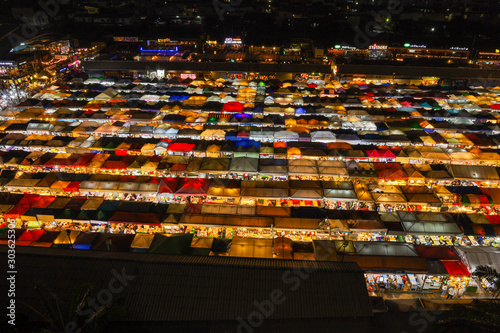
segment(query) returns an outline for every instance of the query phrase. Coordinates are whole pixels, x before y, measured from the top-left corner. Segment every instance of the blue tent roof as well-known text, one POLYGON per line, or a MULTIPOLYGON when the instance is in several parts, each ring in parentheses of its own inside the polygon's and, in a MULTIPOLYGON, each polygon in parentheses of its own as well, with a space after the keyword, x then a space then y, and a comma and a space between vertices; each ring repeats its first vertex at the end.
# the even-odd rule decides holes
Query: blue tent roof
POLYGON ((235 141, 238 140, 237 133, 234 131, 228 131, 225 136, 225 140, 235 141))
POLYGON ((377 131, 381 131, 388 130, 388 127, 386 123, 382 122, 378 122, 377 124, 376 122, 377 130, 377 131))
POLYGON ((244 139, 236 142, 235 147, 260 147, 261 143, 260 141, 248 140, 249 139, 244 139))

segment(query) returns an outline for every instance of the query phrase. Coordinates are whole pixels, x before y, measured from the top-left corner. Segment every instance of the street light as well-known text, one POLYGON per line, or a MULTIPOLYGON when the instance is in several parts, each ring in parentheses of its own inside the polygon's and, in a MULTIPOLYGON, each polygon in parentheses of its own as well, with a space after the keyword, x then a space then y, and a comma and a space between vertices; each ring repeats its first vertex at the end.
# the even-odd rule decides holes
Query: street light
POLYGON ((348 240, 344 240, 343 243, 342 248, 343 246, 342 257, 342 262, 341 260, 342 264, 344 262, 345 250, 346 247, 349 246, 349 242, 348 240))
POLYGON ((70 243, 70 247, 73 251, 73 245, 71 239, 71 234, 72 230, 70 229, 66 229, 66 233, 70 243))
POLYGON ((107 238, 105 242, 106 242, 107 251, 110 251, 110 247, 112 244, 112 240, 111 238, 107 238))

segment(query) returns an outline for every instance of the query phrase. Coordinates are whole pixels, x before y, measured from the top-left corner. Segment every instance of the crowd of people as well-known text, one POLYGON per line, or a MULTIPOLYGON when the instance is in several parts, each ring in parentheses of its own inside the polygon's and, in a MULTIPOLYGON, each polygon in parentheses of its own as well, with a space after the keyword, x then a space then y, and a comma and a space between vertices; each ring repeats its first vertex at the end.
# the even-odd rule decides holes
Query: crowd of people
POLYGON ((445 284, 442 289, 442 293, 441 295, 442 297, 446 296, 446 299, 461 298, 465 291, 465 287, 463 286, 450 286, 445 284))

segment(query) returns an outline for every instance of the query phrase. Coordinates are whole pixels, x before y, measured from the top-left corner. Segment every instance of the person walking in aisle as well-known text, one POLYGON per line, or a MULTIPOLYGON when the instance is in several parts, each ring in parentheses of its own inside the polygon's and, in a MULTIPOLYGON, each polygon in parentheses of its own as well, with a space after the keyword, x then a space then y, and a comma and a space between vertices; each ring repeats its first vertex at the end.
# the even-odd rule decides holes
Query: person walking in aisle
POLYGON ((449 287, 447 286, 449 285, 443 285, 442 290, 442 292, 441 296, 444 297, 447 293, 449 287))
POLYGON ((448 294, 447 299, 453 299, 456 293, 456 291, 454 287, 450 287, 448 291, 448 294))

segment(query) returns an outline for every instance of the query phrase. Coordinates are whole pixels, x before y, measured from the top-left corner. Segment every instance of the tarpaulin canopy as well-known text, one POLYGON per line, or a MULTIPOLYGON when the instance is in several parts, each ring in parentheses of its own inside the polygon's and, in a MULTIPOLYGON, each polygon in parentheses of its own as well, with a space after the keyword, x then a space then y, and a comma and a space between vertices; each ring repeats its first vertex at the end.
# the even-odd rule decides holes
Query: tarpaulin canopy
POLYGON ((320 219, 312 218, 304 218, 282 217, 274 217, 274 227, 278 229, 282 229, 282 228, 286 229, 307 230, 315 230, 319 229, 319 224, 321 221, 320 219))
POLYGON ((30 246, 36 241, 40 238, 40 236, 46 231, 42 230, 26 230, 21 236, 16 239, 16 245, 25 246, 30 246))
POLYGON ((175 234, 169 235, 165 234, 155 234, 154 238, 149 249, 149 253, 175 254, 190 254, 190 248, 193 238, 193 234, 175 234))
POLYGON ((471 272, 475 270, 478 266, 484 265, 489 266, 500 272, 500 249, 491 247, 464 247, 460 246, 455 249, 460 253, 465 254, 466 262, 471 272))
POLYGON ((125 212, 117 211, 112 215, 108 221, 108 223, 121 223, 142 224, 155 225, 160 226, 161 220, 161 214, 156 213, 136 212, 125 212))
POLYGON ((62 234, 67 237, 67 235, 65 231, 61 232, 62 231, 46 231, 34 242, 33 242, 31 246, 38 247, 51 247, 56 239, 62 234))
POLYGON ((61 232, 60 232, 58 236, 54 239, 52 246, 53 247, 63 247, 67 248, 71 246, 76 240, 76 239, 81 232, 77 230, 71 230, 69 236, 66 230, 65 230, 61 232))
POLYGON ((168 151, 177 152, 189 152, 193 150, 196 146, 194 143, 174 142, 170 144, 167 149, 168 151))
POLYGON ((390 243, 368 242, 354 242, 354 246, 358 255, 379 256, 396 256, 415 257, 419 256, 412 244, 400 243, 390 243))
POLYGON ((234 238, 232 242, 231 247, 229 252, 229 256, 233 257, 268 258, 270 259, 273 258, 273 251, 272 240, 262 239, 238 238, 234 238))
POLYGON ((207 193, 210 179, 198 178, 197 179, 193 178, 184 178, 179 181, 178 188, 174 195, 183 196, 205 196, 207 193))
POLYGON ((176 191, 179 180, 179 178, 162 178, 159 184, 158 193, 173 193, 176 191))
POLYGON ((434 246, 414 245, 417 252, 419 256, 428 259, 433 259, 454 260, 458 260, 460 259, 452 247, 444 246, 434 246))
POLYGON ((231 112, 243 112, 244 106, 244 104, 236 101, 229 101, 224 104, 222 108, 222 111, 231 112))
POLYGON ((454 276, 469 276, 471 275, 469 271, 461 261, 457 260, 441 260, 442 263, 449 274, 449 275, 454 276))
POLYGON ((14 206, 7 212, 3 214, 4 219, 18 219, 30 209, 30 207, 28 206, 16 206, 18 205, 14 206))
POLYGON ((106 251, 117 252, 124 252, 129 251, 131 244, 134 239, 135 235, 131 234, 120 234, 102 233, 98 233, 92 245, 91 249, 94 250, 106 251))
POLYGON ((441 223, 419 222, 402 222, 403 225, 407 233, 412 234, 417 234, 428 235, 432 234, 443 235, 455 235, 463 233, 461 229, 454 223, 441 223))

